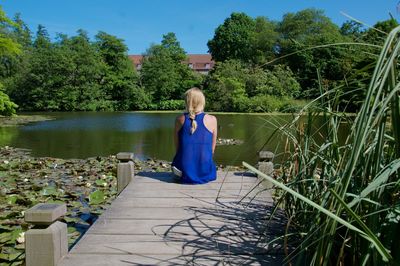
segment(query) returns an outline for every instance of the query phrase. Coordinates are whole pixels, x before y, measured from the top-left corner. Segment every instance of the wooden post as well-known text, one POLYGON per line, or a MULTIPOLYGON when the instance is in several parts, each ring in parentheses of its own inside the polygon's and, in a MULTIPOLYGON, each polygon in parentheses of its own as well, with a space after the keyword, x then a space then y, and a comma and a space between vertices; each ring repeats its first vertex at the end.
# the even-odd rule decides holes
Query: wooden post
MULTIPOLYGON (((269 176, 272 176, 274 171, 274 166, 272 161, 274 157, 274 153, 273 153, 269 151, 260 151, 259 154, 258 170, 264 173, 269 176)), ((272 184, 269 182, 266 183, 267 188, 272 188, 272 184)))
POLYGON ((133 161, 134 155, 133 153, 125 152, 121 152, 117 154, 117 159, 121 161, 118 163, 117 172, 117 188, 118 194, 126 187, 134 176, 134 163, 133 161))
POLYGON ((34 227, 25 233, 25 242, 26 266, 56 266, 63 256, 67 254, 68 252, 67 225, 56 220, 65 215, 67 209, 65 204, 52 204, 40 203, 25 212, 25 221, 34 225, 34 227))

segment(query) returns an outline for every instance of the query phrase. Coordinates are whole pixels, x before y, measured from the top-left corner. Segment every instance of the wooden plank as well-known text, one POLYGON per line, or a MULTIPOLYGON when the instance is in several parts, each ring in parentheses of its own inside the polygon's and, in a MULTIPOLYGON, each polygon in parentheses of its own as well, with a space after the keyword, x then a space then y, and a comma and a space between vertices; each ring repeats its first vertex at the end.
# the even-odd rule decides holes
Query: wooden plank
POLYGON ((241 198, 245 196, 252 198, 254 197, 259 198, 272 198, 270 191, 266 190, 265 191, 253 190, 199 190, 194 188, 185 190, 181 190, 178 188, 175 190, 166 190, 148 189, 144 190, 133 187, 120 195, 126 197, 138 198, 143 197, 151 198, 155 197, 160 198, 186 198, 190 197, 195 198, 236 198, 241 198))
POLYGON ((190 190, 194 189, 199 190, 222 190, 220 189, 227 190, 249 190, 256 187, 257 183, 213 183, 213 182, 201 185, 191 185, 176 183, 151 183, 151 184, 144 182, 132 181, 122 193, 128 189, 128 192, 130 189, 151 190, 190 190))
POLYGON ((99 235, 87 234, 81 239, 88 244, 75 249, 71 253, 78 254, 139 254, 154 255, 158 254, 171 255, 186 255, 193 254, 212 255, 233 254, 240 255, 271 254, 274 252, 277 254, 282 253, 280 247, 270 247, 266 244, 272 239, 259 238, 243 236, 242 237, 234 236, 220 237, 222 236, 206 236, 198 237, 190 236, 168 237, 163 237, 156 235, 99 235))
POLYGON ((164 236, 169 234, 192 235, 257 235, 264 224, 263 221, 251 220, 237 220, 207 219, 191 218, 183 220, 141 220, 133 219, 126 220, 101 218, 97 220, 95 224, 88 230, 87 234, 116 234, 125 235, 129 234, 146 235, 160 235, 164 236))
POLYGON ((235 207, 238 205, 243 206, 268 204, 272 203, 272 198, 262 199, 257 199, 251 200, 247 199, 241 200, 237 198, 223 198, 219 199, 211 198, 149 198, 136 198, 119 196, 115 201, 114 205, 120 208, 132 208, 145 207, 149 208, 158 207, 174 208, 195 207, 211 207, 230 208, 235 207))
POLYGON ((118 219, 165 220, 181 220, 196 217, 219 219, 268 219, 270 214, 265 208, 263 210, 259 209, 233 208, 205 208, 197 207, 175 208, 156 207, 152 208, 142 207, 128 209, 115 207, 107 210, 104 213, 99 219, 105 218, 110 219, 118 219))
POLYGON ((127 210, 124 208, 119 208, 111 208, 107 209, 99 219, 105 218, 110 219, 155 219, 162 220, 183 219, 187 219, 193 217, 193 212, 189 211, 184 208, 174 208, 172 211, 172 208, 165 208, 161 207, 149 208, 146 207, 134 208, 127 210))
POLYGON ((276 232, 267 229, 265 222, 269 216, 272 199, 270 191, 263 191, 259 181, 255 177, 238 174, 218 172, 218 180, 202 185, 186 185, 177 183, 170 173, 144 173, 134 178, 103 214, 91 227, 61 263, 62 266, 77 265, 125 265, 129 264, 140 265, 256 265, 282 265, 282 246, 273 247, 264 245, 276 236, 276 232), (242 197, 250 192, 249 197, 242 197))
MULTIPOLYGON (((142 182, 147 183, 176 183, 178 179, 170 172, 140 172, 134 177, 134 181, 142 182)), ((242 172, 244 173, 238 172, 234 174, 227 172, 220 172, 220 170, 217 174, 217 179, 211 182, 216 183, 254 183, 258 181, 258 179, 255 175, 251 175, 248 173, 242 172)))
POLYGON ((154 255, 138 254, 117 255, 103 254, 69 254, 58 266, 72 266, 70 265, 78 266, 115 266, 138 265, 157 265, 161 266, 184 265, 199 265, 197 266, 206 265, 244 265, 257 266, 261 265, 276 266, 284 265, 282 255, 255 255, 251 256, 247 255, 231 255, 227 256, 223 255, 219 256, 200 255, 166 255, 158 254, 154 255))

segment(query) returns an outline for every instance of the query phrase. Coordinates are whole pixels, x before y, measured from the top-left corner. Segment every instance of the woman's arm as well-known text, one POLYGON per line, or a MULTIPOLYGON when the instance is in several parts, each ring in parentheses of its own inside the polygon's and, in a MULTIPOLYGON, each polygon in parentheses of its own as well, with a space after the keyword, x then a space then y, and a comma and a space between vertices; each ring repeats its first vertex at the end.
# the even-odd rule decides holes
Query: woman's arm
POLYGON ((214 154, 216 146, 217 134, 217 121, 216 117, 213 116, 213 129, 212 134, 213 132, 212 147, 212 153, 214 154))
POLYGON ((174 142, 176 150, 177 151, 179 146, 179 142, 178 133, 182 126, 183 126, 184 120, 184 115, 181 115, 177 117, 175 121, 174 134, 174 142))
POLYGON ((217 131, 217 120, 215 116, 207 114, 204 119, 204 123, 206 127, 212 134, 212 152, 214 155, 215 147, 216 149, 217 131))

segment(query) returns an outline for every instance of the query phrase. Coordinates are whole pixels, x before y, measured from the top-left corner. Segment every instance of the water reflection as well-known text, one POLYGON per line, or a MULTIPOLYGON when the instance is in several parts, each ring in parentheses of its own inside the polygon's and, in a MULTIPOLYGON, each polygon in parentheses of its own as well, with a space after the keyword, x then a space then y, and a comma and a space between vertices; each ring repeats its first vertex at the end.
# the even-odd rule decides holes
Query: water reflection
MULTIPOLYGON (((142 158, 151 157, 167 160, 171 160, 174 154, 173 133, 174 121, 177 113, 153 113, 117 112, 115 113, 50 113, 57 120, 39 122, 15 128, 0 128, 0 146, 6 145, 23 148, 31 149, 34 156, 44 156, 66 158, 84 158, 98 156, 106 156, 123 151, 131 151, 142 158)), ((216 114, 219 125, 218 137, 239 139, 244 141, 243 145, 233 146, 218 146, 215 155, 216 164, 240 165, 243 160, 255 164, 258 152, 273 133, 276 127, 284 124, 293 119, 291 115, 216 114)), ((282 152, 285 142, 277 133, 265 148, 276 153, 282 152)))
POLYGON ((0 127, 0 144, 1 146, 8 145, 8 143, 12 143, 15 138, 17 138, 19 130, 15 127, 0 127))

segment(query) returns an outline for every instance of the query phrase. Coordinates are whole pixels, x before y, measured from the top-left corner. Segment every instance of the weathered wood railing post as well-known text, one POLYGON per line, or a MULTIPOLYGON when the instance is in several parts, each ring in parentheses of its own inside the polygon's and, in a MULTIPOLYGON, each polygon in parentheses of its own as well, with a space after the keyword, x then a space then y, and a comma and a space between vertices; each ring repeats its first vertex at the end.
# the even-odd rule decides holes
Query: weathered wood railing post
POLYGON ((118 163, 117 172, 117 188, 118 194, 126 187, 134 176, 134 165, 133 158, 134 160, 134 155, 133 153, 125 152, 121 152, 117 154, 117 159, 121 161, 118 163))
MULTIPOLYGON (((272 161, 274 157, 274 153, 269 151, 260 151, 259 154, 258 170, 264 173, 269 176, 272 176, 274 171, 274 166, 272 161)), ((269 182, 267 182, 267 188, 272 188, 272 184, 269 182)))
POLYGON ((68 253, 67 224, 57 221, 60 217, 64 216, 67 210, 65 204, 52 204, 40 203, 25 212, 25 221, 34 225, 34 227, 25 233, 25 242, 26 266, 56 266, 62 257, 68 253))

